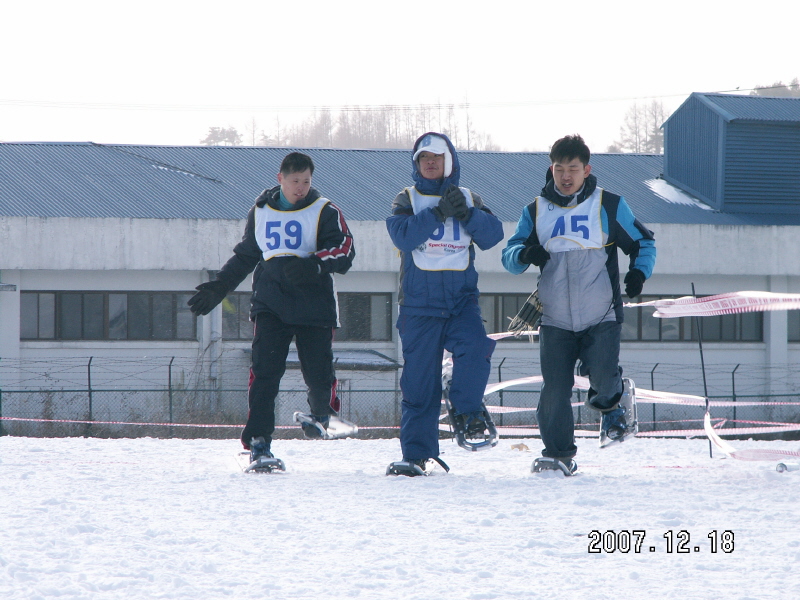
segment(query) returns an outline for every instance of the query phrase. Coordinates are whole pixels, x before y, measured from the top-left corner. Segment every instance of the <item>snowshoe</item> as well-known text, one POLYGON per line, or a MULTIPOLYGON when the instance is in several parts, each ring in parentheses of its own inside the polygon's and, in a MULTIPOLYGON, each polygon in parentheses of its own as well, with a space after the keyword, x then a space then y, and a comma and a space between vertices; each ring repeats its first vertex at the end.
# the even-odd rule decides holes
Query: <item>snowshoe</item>
POLYGON ((577 470, 577 464, 574 459, 559 459, 547 457, 541 457, 534 460, 531 467, 531 472, 538 473, 545 471, 560 471, 566 476, 573 476, 577 470))
POLYGON ((499 441, 496 428, 490 414, 486 408, 485 403, 481 403, 481 410, 474 412, 456 415, 449 397, 452 380, 453 363, 450 353, 446 352, 442 365, 442 398, 449 417, 450 423, 459 446, 469 451, 476 451, 495 447, 499 441))
MULTIPOLYGON (((251 439, 249 456, 250 460, 249 464, 243 468, 244 472, 261 472, 286 471, 285 466, 282 460, 277 458, 270 452, 269 447, 263 437, 260 437, 251 439)), ((246 455, 249 453, 245 451, 240 454, 246 455)))
POLYGON ((293 413, 293 421, 300 424, 306 437, 310 439, 323 439, 327 440, 347 437, 358 432, 358 426, 335 415, 330 415, 318 416, 306 413, 298 412, 293 413))
POLYGON ((475 451, 489 449, 497 445, 498 437, 496 428, 490 414, 483 403, 480 411, 456 415, 447 397, 445 401, 451 424, 459 446, 469 451, 475 451))
POLYGON ((387 468, 386 475, 400 475, 412 477, 417 476, 428 476, 438 463, 447 473, 450 470, 448 465, 439 457, 426 459, 406 460, 392 462, 387 468))
POLYGON ((521 335, 524 333, 534 332, 539 326, 543 312, 542 304, 539 298, 537 289, 530 295, 517 314, 512 320, 507 330, 513 332, 517 335, 521 335))
POLYGON ((603 413, 601 421, 599 444, 602 449, 616 443, 620 443, 638 434, 638 421, 635 388, 635 384, 631 379, 623 378, 623 391, 618 404, 614 409, 603 413))

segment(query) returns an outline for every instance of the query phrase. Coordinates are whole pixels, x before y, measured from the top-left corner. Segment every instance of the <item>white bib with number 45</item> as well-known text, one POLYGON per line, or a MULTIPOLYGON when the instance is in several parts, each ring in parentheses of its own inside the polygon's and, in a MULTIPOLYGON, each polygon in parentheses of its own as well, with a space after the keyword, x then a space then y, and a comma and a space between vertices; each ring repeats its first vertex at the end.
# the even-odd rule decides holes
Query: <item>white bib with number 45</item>
POLYGON ((549 252, 563 252, 575 250, 595 249, 602 248, 606 242, 607 234, 603 232, 601 211, 603 189, 598 187, 588 198, 578 205, 571 207, 562 207, 542 197, 536 197, 536 230, 540 243, 549 252))

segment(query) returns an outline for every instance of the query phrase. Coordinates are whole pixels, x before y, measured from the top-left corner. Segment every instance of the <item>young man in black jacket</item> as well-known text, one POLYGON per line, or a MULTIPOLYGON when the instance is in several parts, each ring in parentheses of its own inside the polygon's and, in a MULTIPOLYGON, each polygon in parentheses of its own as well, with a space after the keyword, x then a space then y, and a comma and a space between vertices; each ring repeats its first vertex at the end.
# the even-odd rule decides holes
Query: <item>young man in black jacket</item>
POLYGON ((307 436, 330 439, 358 431, 355 426, 338 418, 340 403, 333 364, 332 341, 338 318, 333 273, 345 274, 349 269, 355 256, 353 240, 340 209, 311 186, 314 164, 308 155, 293 151, 283 159, 278 177, 279 185, 262 193, 249 212, 242 241, 235 246, 233 255, 217 274, 215 279, 197 287, 198 292, 188 302, 194 315, 206 315, 216 306, 254 270, 250 318, 254 323, 249 393, 249 416, 241 437, 243 446, 251 451, 251 460, 255 461, 264 456, 271 458, 270 445, 275 426, 275 401, 285 369, 290 343, 294 337, 304 379, 308 387, 308 400, 312 414, 294 413, 307 436))

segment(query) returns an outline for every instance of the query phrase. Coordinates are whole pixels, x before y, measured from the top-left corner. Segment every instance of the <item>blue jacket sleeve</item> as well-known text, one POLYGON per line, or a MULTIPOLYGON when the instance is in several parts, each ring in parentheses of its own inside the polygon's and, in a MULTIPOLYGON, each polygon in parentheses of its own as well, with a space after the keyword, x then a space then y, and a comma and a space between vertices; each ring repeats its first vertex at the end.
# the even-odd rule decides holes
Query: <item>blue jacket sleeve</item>
POLYGON ((519 262, 518 257, 526 242, 533 231, 533 225, 528 207, 525 207, 519 220, 514 234, 508 241, 506 246, 503 250, 501 259, 504 267, 507 271, 513 274, 520 274, 526 271, 530 265, 519 262))
POLYGON ((504 236, 502 224, 500 220, 490 212, 488 208, 484 207, 481 208, 473 207, 469 218, 464 225, 465 230, 470 234, 475 244, 482 250, 486 250, 492 248, 502 240, 504 236))
POLYGON ((430 209, 425 209, 419 215, 409 214, 404 210, 398 210, 386 220, 387 229, 394 244, 398 249, 404 252, 410 252, 429 239, 437 227, 441 224, 430 209))
POLYGON ((617 238, 617 244, 630 258, 630 268, 635 268, 639 270, 648 278, 652 275, 656 258, 656 248, 653 233, 635 218, 629 206, 624 199, 620 198, 619 204, 616 213, 616 221, 621 230, 617 238))

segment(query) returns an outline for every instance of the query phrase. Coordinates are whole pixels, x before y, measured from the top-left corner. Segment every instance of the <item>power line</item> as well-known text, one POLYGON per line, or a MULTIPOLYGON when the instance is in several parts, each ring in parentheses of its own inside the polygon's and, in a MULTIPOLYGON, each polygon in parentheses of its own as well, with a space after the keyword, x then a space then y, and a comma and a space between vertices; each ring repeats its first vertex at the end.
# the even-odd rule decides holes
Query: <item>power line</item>
MULTIPOLYGON (((506 102, 469 102, 405 104, 371 104, 357 105, 353 104, 331 105, 204 105, 86 102, 79 102, 47 100, 13 99, 0 99, 0 105, 36 108, 80 109, 85 110, 167 111, 226 112, 317 112, 321 111, 354 112, 406 111, 464 109, 475 108, 503 108, 573 104, 584 104, 627 101, 637 101, 650 99, 684 97, 689 96, 689 92, 672 94, 599 98, 526 100, 506 102)), ((788 85, 780 85, 739 89, 721 90, 707 93, 731 93, 784 88, 788 85)))

